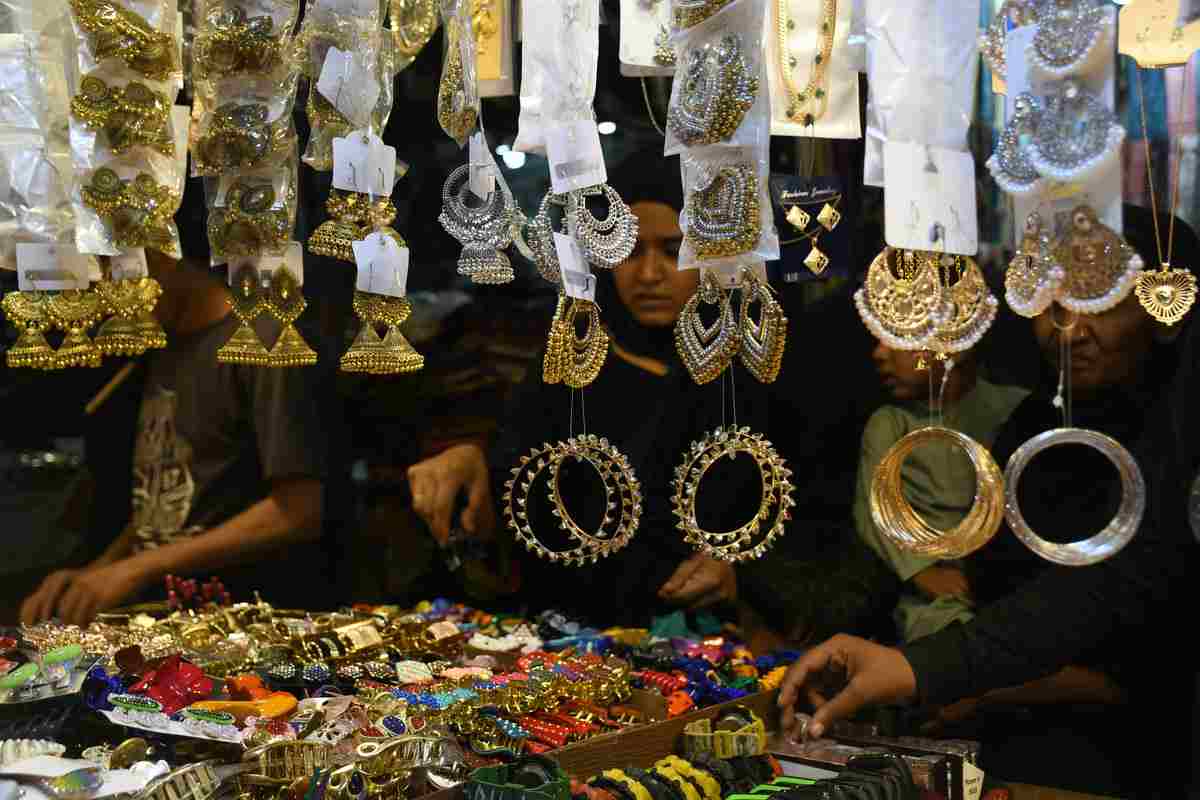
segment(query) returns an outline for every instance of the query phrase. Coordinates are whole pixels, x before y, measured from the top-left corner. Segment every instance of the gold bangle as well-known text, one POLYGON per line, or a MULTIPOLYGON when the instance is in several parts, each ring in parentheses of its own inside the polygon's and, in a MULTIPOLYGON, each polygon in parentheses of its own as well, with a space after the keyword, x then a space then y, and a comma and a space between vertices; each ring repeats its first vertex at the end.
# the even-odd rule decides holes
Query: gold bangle
POLYGON ((964 434, 944 427, 927 427, 909 433, 889 449, 875 469, 869 496, 869 505, 873 521, 880 534, 904 550, 921 555, 940 558, 963 558, 986 544, 998 530, 1004 515, 1004 479, 993 457, 982 445, 964 434), (917 447, 930 442, 952 445, 962 449, 971 461, 976 473, 976 490, 972 506, 960 523, 950 530, 942 531, 931 526, 916 513, 903 494, 902 466, 905 460, 917 447))

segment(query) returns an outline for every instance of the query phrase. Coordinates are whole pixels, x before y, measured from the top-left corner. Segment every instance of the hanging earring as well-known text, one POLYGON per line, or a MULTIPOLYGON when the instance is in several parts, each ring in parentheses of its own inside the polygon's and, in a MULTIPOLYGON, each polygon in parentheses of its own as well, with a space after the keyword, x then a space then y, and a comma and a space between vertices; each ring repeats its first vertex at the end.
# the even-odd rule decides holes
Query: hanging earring
POLYGON ((44 333, 51 325, 47 310, 48 296, 41 292, 12 292, 5 295, 0 304, 6 318, 20 330, 19 339, 6 351, 6 364, 11 368, 53 369, 55 361, 55 353, 45 338, 44 333))
POLYGON ((103 315, 103 308, 99 297, 92 290, 66 290, 51 296, 47 305, 47 311, 51 322, 67 334, 55 354, 55 366, 59 368, 78 367, 99 367, 101 362, 101 353, 87 334, 87 329, 98 322, 103 315))
POLYGON ((818 223, 827 231, 832 232, 838 225, 842 218, 841 213, 831 203, 825 203, 817 218, 818 223))
POLYGON ((94 342, 103 355, 134 357, 142 354, 150 345, 149 340, 140 333, 139 324, 145 309, 153 310, 162 291, 157 281, 148 278, 111 281, 107 280, 98 282, 94 290, 101 300, 106 312, 111 315, 100 327, 94 342))
POLYGON ((584 300, 574 299, 562 324, 562 343, 560 351, 563 382, 572 388, 578 389, 590 385, 598 375, 606 359, 609 347, 610 338, 601 321, 597 304, 584 300), (577 332, 576 319, 581 316, 585 316, 586 332, 581 338, 577 332))
POLYGON ((265 310, 285 327, 269 353, 268 367, 293 367, 314 365, 317 361, 317 354, 309 347, 293 324, 308 306, 299 283, 289 270, 283 267, 273 274, 270 287, 266 295, 265 310))
POLYGON ((569 299, 565 294, 559 294, 555 313, 552 319, 548 333, 546 350, 543 359, 543 382, 551 385, 559 383, 563 380, 563 361, 562 356, 565 338, 563 333, 564 321, 568 307, 569 299))
POLYGON ((675 340, 678 354, 694 380, 698 384, 705 384, 719 377, 732 362, 738 351, 739 346, 737 330, 728 296, 711 274, 706 274, 701 285, 685 305, 675 325, 675 340), (698 312, 700 302, 719 306, 719 318, 709 327, 705 327, 698 312))
POLYGON ((360 329, 353 343, 340 360, 340 370, 344 372, 372 372, 382 358, 382 341, 377 332, 375 326, 380 323, 377 302, 381 296, 356 291, 353 300, 353 310, 362 322, 360 329))
POLYGON ((347 372, 363 372, 373 374, 401 374, 418 370, 424 367, 424 359, 398 330, 411 314, 411 305, 407 298, 403 298, 356 292, 353 301, 354 312, 363 320, 363 324, 353 344, 341 359, 341 370, 347 372), (377 324, 388 327, 385 336, 381 339, 376 330, 377 324))
POLYGON ((265 311, 265 303, 258 275, 254 269, 247 265, 238 271, 230 288, 227 300, 240 323, 229 339, 217 352, 217 362, 256 366, 268 366, 269 352, 250 324, 265 311))
POLYGON ((813 237, 810 252, 803 262, 809 270, 815 275, 821 275, 825 270, 830 262, 828 256, 819 249, 819 235, 813 237))
POLYGON ((769 284, 762 281, 749 270, 743 270, 741 291, 742 295, 739 332, 741 361, 748 371, 762 383, 772 383, 778 378, 786 345, 788 321, 769 284), (751 306, 757 302, 762 307, 757 323, 751 313, 751 306))

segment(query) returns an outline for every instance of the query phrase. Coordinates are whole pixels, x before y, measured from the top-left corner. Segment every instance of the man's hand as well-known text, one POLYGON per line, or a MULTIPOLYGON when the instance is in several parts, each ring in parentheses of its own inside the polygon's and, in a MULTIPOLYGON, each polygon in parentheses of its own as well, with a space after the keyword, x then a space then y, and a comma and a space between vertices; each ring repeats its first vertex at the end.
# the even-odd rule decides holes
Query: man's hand
POLYGON ((970 599, 970 590, 969 583, 965 574, 962 570, 952 567, 934 565, 926 568, 912 577, 911 581, 921 593, 932 599, 944 596, 958 596, 966 599, 970 599))
POLYGON ((695 609, 735 600, 737 596, 736 574, 731 564, 697 554, 683 562, 658 592, 659 597, 670 603, 695 609))
POLYGON ((807 653, 789 669, 781 688, 777 704, 783 710, 782 726, 789 739, 798 734, 794 707, 802 695, 815 710, 815 714, 802 733, 809 738, 820 738, 832 723, 851 715, 864 706, 904 701, 916 695, 916 678, 911 666, 899 650, 881 646, 857 637, 837 635, 807 653), (835 684, 833 688, 822 685, 832 678, 835 684))
POLYGON ((414 511, 427 523, 439 544, 445 544, 449 537, 453 513, 458 495, 465 489, 468 495, 468 503, 462 515, 462 527, 469 534, 486 538, 493 533, 495 522, 488 469, 483 451, 476 444, 465 444, 450 448, 438 455, 410 467, 408 473, 414 511))
POLYGON ((82 570, 66 570, 54 573, 45 580, 40 588, 22 605, 22 621, 30 623, 56 617, 68 624, 83 626, 91 622, 97 614, 118 606, 135 596, 148 585, 147 576, 140 571, 132 558, 107 565, 89 567, 82 570))
POLYGON ((74 569, 67 569, 54 572, 47 576, 33 593, 23 601, 20 611, 20 619, 22 623, 28 625, 47 620, 54 616, 60 599, 74 578, 81 571, 74 569))

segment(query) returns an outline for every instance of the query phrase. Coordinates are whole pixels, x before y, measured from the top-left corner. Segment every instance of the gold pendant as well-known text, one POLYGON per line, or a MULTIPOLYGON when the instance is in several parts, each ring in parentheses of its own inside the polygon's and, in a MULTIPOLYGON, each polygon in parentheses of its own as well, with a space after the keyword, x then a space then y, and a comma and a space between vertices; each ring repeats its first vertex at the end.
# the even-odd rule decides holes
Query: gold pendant
POLYGON ((1173 325, 1182 320, 1196 300, 1197 283, 1196 278, 1188 269, 1172 269, 1168 264, 1163 264, 1160 270, 1143 270, 1138 276, 1135 290, 1141 306, 1156 320, 1167 325, 1173 325))
POLYGON ((814 241, 811 251, 804 261, 805 264, 814 275, 821 275, 825 270, 829 263, 829 258, 819 249, 815 240, 814 241))
POLYGON ((807 227, 811 220, 811 215, 797 206, 792 206, 787 213, 786 220, 799 232, 803 232, 807 227))
POLYGON ((826 203, 817 218, 818 222, 828 231, 833 231, 841 221, 842 217, 841 213, 829 203, 826 203))

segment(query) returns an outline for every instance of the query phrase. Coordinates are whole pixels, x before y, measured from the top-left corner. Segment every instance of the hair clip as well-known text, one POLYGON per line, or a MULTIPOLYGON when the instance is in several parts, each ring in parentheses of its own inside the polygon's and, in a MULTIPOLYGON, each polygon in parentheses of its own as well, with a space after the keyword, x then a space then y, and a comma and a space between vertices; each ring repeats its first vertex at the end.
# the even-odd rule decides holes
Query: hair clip
POLYGON ((759 89, 759 77, 752 73, 743 53, 741 37, 731 32, 714 41, 709 41, 686 52, 678 94, 668 113, 667 124, 670 131, 680 142, 689 147, 719 143, 731 138, 754 103, 759 89))
POLYGON ((218 8, 207 15, 206 28, 196 35, 193 50, 196 80, 218 79, 240 73, 268 73, 282 63, 281 40, 275 36, 274 21, 271 16, 264 15, 248 18, 246 12, 238 6, 218 8))
POLYGON ((287 207, 275 208, 277 197, 273 186, 269 183, 253 183, 245 179, 237 179, 227 191, 224 206, 213 208, 207 223, 209 240, 214 256, 221 258, 233 256, 257 256, 266 253, 278 253, 285 247, 291 228, 291 213, 287 207))
POLYGON ((198 138, 192 152, 196 174, 208 175, 258 167, 270 163, 272 159, 288 152, 293 139, 290 119, 268 122, 269 108, 263 103, 229 103, 221 106, 211 113, 205 134, 198 138))
POLYGON ((119 155, 138 145, 149 147, 167 156, 174 155, 175 147, 169 128, 169 104, 166 97, 153 91, 141 82, 129 82, 123 87, 111 87, 99 78, 88 76, 82 79, 79 92, 71 101, 72 114, 90 127, 103 131, 113 152, 119 155))
POLYGON ((748 165, 721 166, 710 179, 689 193, 686 203, 687 224, 684 239, 691 244, 697 258, 710 259, 739 255, 755 249, 761 235, 759 184, 757 172, 748 165))
POLYGON ((120 58, 130 68, 148 78, 165 82, 180 71, 172 33, 155 30, 144 17, 110 0, 70 0, 71 9, 79 26, 90 35, 96 62, 111 58, 120 58))
POLYGON ((83 203, 97 213, 111 230, 113 243, 118 249, 151 248, 175 257, 179 256, 178 234, 173 218, 181 202, 179 194, 168 187, 159 186, 149 173, 141 173, 131 180, 122 180, 115 171, 106 166, 94 171, 90 182, 80 189, 83 203))

